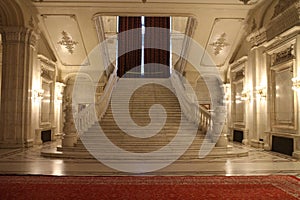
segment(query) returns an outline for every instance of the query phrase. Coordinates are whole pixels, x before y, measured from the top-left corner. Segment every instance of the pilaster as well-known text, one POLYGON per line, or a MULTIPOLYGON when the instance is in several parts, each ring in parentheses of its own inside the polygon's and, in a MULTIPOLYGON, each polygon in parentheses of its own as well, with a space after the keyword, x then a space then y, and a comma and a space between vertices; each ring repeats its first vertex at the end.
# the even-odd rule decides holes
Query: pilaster
POLYGON ((33 54, 38 37, 31 29, 20 27, 5 27, 1 29, 3 50, 2 83, 1 93, 0 124, 0 147, 21 147, 30 146, 33 144, 34 136, 31 126, 31 102, 32 74, 33 54))

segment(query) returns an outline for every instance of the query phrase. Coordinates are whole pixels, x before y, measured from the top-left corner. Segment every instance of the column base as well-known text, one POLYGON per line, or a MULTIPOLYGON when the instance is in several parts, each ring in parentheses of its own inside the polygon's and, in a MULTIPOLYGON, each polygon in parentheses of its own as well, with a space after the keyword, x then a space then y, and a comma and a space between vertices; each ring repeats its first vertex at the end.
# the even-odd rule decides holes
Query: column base
POLYGON ((77 135, 75 134, 67 134, 69 135, 64 135, 62 141, 62 146, 65 147, 73 147, 77 140, 77 135))
POLYGON ((242 144, 247 145, 249 144, 248 139, 243 139, 242 142, 242 144))
POLYGON ((216 147, 227 147, 228 143, 228 139, 226 135, 221 135, 219 138, 219 139, 216 144, 216 147))
POLYGON ((293 158, 300 159, 300 151, 294 151, 292 156, 293 158))

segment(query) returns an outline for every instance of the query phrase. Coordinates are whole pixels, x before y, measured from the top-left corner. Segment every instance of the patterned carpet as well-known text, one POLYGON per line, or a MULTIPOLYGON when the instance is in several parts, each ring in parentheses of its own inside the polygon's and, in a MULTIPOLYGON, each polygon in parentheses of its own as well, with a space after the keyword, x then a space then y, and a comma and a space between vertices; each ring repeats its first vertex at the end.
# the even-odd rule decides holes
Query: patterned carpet
POLYGON ((271 200, 279 200, 300 199, 300 180, 292 176, 242 176, 236 177, 214 176, 168 176, 164 177, 158 176, 135 176, 113 177, 66 177, 44 176, 0 176, 0 199, 42 199, 46 200, 55 199, 98 199, 109 200, 120 199, 127 200, 140 199, 144 200, 161 199, 165 200, 174 199, 178 199, 182 200, 189 199, 216 199, 220 200, 224 199, 271 200))

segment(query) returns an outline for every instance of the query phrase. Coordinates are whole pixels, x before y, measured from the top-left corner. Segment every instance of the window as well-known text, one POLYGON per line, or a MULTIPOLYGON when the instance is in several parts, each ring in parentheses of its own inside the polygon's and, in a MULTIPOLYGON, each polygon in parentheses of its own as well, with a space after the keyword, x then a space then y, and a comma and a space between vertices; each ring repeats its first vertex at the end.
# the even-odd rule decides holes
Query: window
POLYGON ((171 34, 171 17, 147 17, 143 16, 139 17, 127 17, 119 16, 117 21, 118 31, 117 58, 118 76, 121 77, 133 78, 132 77, 159 78, 170 77, 172 62, 171 49, 172 45, 170 36, 171 34), (129 31, 133 29, 138 29, 142 30, 138 33, 134 31, 129 31))

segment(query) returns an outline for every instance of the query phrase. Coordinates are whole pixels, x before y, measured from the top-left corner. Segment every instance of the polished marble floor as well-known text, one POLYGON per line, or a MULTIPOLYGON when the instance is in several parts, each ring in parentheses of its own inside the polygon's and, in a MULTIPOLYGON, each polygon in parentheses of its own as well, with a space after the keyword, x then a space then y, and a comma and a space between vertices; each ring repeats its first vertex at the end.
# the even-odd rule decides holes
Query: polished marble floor
MULTIPOLYGON (((245 148, 249 150, 249 156, 245 157, 217 158, 209 158, 193 160, 185 160, 177 161, 170 165, 158 171, 145 174, 141 175, 201 175, 207 176, 220 175, 232 176, 239 175, 258 175, 285 174, 294 175, 300 177, 300 161, 287 156, 272 152, 265 151, 260 149, 256 149, 236 144, 231 144, 238 148, 245 148)), ((15 174, 54 175, 58 176, 65 175, 75 175, 79 176, 94 175, 140 175, 142 174, 131 174, 119 172, 104 165, 97 160, 89 159, 67 159, 45 158, 39 155, 41 151, 47 149, 53 149, 58 145, 59 141, 55 142, 49 143, 23 150, 0 149, 0 174, 15 174)))

